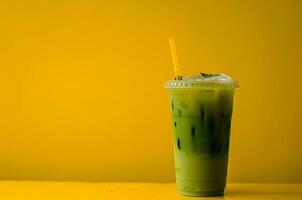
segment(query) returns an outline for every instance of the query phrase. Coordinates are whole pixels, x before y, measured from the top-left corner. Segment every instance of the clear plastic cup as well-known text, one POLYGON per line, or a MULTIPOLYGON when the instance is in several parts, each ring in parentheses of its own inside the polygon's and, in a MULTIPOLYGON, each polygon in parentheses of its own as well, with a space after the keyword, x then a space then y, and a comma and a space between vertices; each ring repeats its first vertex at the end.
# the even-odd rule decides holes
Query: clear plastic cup
POLYGON ((234 81, 201 81, 176 80, 172 81, 168 81, 166 85, 170 95, 170 104, 172 115, 172 122, 174 149, 175 171, 177 188, 181 194, 189 196, 216 196, 223 195, 226 184, 230 138, 231 123, 233 104, 234 91, 238 84, 234 81))

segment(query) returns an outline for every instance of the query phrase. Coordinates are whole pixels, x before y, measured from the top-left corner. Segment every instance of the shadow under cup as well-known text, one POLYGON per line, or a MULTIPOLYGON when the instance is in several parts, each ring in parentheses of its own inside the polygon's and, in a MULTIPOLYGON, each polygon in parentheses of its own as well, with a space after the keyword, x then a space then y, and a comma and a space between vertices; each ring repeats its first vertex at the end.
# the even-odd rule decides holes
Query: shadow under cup
POLYGON ((216 196, 223 195, 226 184, 228 161, 229 144, 230 136, 233 101, 235 86, 232 84, 199 84, 195 87, 191 85, 182 87, 168 87, 170 96, 170 104, 172 115, 172 123, 174 147, 174 153, 176 180, 177 188, 181 194, 191 196, 216 196))

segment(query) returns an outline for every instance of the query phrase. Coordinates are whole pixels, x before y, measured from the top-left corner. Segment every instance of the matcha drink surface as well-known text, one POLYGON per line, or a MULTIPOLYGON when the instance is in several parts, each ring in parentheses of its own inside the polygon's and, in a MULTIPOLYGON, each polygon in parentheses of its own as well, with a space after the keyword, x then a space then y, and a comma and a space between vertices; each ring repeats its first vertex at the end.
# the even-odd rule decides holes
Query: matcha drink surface
POLYGON ((172 115, 172 125, 174 145, 175 169, 177 186, 181 194, 192 196, 214 196, 223 194, 226 182, 228 159, 229 144, 232 112, 234 91, 238 84, 227 76, 222 74, 205 74, 203 73, 189 77, 185 77, 180 80, 168 81, 167 85, 170 95, 170 104, 172 115))

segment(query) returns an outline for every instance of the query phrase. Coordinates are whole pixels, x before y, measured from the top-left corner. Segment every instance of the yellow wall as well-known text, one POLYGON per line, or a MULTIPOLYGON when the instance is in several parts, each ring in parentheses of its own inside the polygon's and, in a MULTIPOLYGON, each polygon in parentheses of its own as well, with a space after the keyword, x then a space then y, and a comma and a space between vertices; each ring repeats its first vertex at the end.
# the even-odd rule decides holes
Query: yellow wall
POLYGON ((229 181, 246 181, 273 182, 280 181, 295 182, 302 181, 302 141, 301 122, 302 108, 301 104, 302 26, 302 1, 199 1, 195 0, 185 1, 162 0, 152 1, 76 1, 62 0, 46 1, 9 0, 0 2, 0 141, 0 179, 105 180, 174 181, 172 138, 167 91, 163 87, 165 80, 173 78, 172 64, 168 43, 168 36, 175 35, 183 72, 187 74, 199 72, 224 72, 240 82, 240 87, 235 97, 230 156, 229 181))

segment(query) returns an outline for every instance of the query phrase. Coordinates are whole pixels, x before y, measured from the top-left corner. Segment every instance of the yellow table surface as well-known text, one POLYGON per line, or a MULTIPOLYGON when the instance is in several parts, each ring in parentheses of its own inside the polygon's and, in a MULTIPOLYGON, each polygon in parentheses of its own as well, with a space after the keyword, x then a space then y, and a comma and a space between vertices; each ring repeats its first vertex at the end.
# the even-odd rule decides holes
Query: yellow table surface
POLYGON ((228 200, 251 199, 282 199, 287 200, 298 199, 302 199, 302 184, 238 184, 232 183, 227 185, 227 189, 224 197, 201 198, 181 196, 177 193, 175 183, 112 183, 108 182, 104 183, 92 183, 70 182, 56 182, 34 181, 0 181, 0 200, 20 199, 27 200, 27 199, 36 200, 36 199, 43 200, 53 199, 58 200, 65 199, 80 200, 97 200, 109 199, 116 200, 124 199, 135 200, 147 200, 152 199, 167 200, 204 199, 224 199, 228 200))

